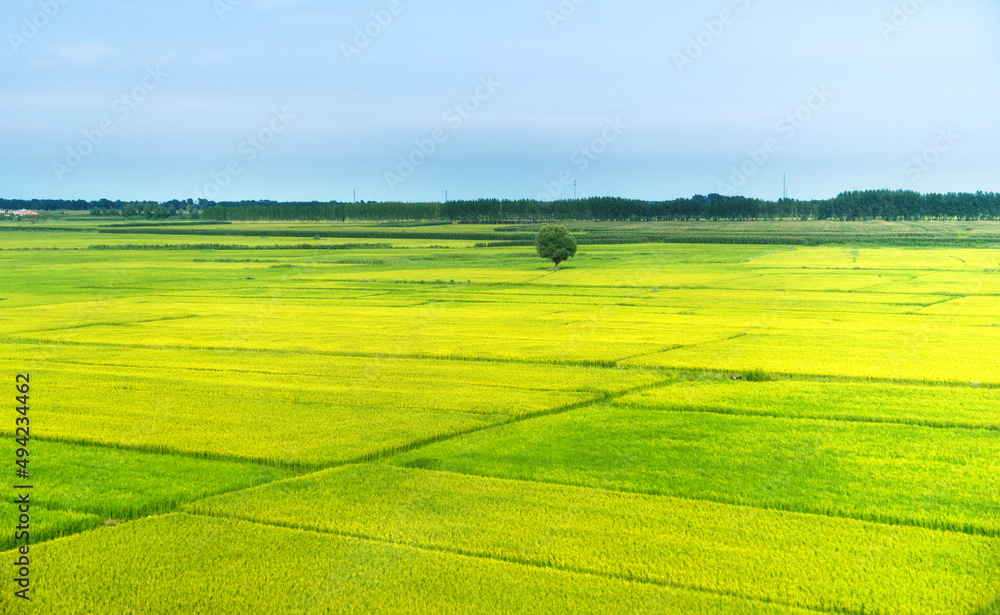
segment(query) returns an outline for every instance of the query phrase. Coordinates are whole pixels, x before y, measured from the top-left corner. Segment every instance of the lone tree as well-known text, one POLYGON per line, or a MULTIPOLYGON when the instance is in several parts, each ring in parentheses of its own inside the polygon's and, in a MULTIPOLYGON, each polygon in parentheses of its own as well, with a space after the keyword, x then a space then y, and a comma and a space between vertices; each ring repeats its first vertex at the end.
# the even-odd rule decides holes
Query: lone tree
POLYGON ((541 229, 536 239, 536 247, 538 255, 542 258, 550 260, 555 264, 554 269, 558 270, 559 264, 575 256, 577 249, 577 243, 571 234, 563 226, 550 226, 541 229))

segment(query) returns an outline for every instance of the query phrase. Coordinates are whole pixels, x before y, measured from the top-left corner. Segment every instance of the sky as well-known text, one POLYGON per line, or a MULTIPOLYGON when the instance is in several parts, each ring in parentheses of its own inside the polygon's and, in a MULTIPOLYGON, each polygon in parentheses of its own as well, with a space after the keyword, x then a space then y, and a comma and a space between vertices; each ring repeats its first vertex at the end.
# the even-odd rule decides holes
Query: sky
POLYGON ((923 192, 1000 191, 1000 4, 994 0, 714 0, 709 2, 574 0, 379 0, 348 3, 312 0, 3 0, 0 20, 0 198, 160 200, 433 201, 473 198, 559 198, 611 196, 658 200, 714 193, 778 199, 785 189, 793 199, 830 198, 845 190, 893 188, 923 192))

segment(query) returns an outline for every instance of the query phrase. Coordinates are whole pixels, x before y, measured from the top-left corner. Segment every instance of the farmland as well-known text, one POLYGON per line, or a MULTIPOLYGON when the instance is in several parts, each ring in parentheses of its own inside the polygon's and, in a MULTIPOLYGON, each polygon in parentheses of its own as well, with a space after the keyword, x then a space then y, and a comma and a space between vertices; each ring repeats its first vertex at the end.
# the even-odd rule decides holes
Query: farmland
MULTIPOLYGON (((579 223, 580 255, 555 271, 510 237, 530 234, 535 227, 251 223, 125 227, 92 220, 59 220, 0 229, 0 372, 12 385, 15 374, 31 372, 32 602, 25 604, 4 581, 0 610, 13 613, 404 612, 841 613, 995 615, 1000 607, 1000 238, 987 223, 579 223)), ((10 496, 0 511, 5 562, 13 562, 15 510, 10 496)), ((9 409, 0 454, 14 472, 14 410, 9 409)))

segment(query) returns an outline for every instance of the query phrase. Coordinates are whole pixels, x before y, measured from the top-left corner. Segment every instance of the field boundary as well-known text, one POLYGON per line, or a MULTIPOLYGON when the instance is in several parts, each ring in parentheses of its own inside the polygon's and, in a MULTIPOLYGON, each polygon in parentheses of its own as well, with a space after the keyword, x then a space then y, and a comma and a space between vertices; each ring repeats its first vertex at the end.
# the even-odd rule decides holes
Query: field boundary
POLYGON ((253 464, 286 469, 297 472, 311 473, 343 466, 377 461, 420 448, 485 430, 514 424, 530 419, 564 413, 607 402, 620 397, 670 383, 671 379, 614 392, 605 392, 594 397, 570 404, 517 416, 510 416, 507 420, 462 429, 451 433, 438 435, 329 463, 288 462, 267 458, 238 456, 212 452, 186 451, 165 446, 145 445, 135 445, 56 436, 33 436, 35 440, 153 454, 178 456, 199 459, 253 464))
POLYGON ((435 444, 472 434, 513 425, 535 419, 567 413, 577 410, 605 403, 624 396, 663 386, 675 382, 673 378, 615 392, 605 392, 591 399, 527 414, 512 417, 505 421, 492 424, 469 428, 460 433, 436 436, 398 447, 394 450, 387 450, 376 454, 361 456, 341 465, 351 465, 378 461, 435 444))
MULTIPOLYGON (((691 344, 683 345, 676 345, 666 346, 658 350, 627 357, 620 359, 616 362, 616 366, 626 368, 630 367, 622 365, 623 362, 664 353, 671 352, 677 350, 694 348, 702 346, 733 341, 751 335, 747 332, 744 332, 724 338, 691 344)), ((669 370, 674 368, 665 368, 669 370)))

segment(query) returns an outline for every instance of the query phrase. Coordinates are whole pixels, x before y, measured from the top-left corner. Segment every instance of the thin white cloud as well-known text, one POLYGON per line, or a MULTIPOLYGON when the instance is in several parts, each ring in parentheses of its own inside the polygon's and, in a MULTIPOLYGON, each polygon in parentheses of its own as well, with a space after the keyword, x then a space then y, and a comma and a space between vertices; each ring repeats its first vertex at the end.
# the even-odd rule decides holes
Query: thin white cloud
POLYGON ((118 55, 118 50, 114 47, 98 42, 86 42, 88 43, 56 45, 50 48, 53 55, 66 62, 77 65, 92 65, 101 63, 118 55))

